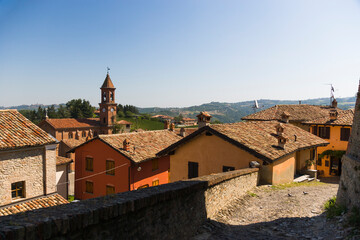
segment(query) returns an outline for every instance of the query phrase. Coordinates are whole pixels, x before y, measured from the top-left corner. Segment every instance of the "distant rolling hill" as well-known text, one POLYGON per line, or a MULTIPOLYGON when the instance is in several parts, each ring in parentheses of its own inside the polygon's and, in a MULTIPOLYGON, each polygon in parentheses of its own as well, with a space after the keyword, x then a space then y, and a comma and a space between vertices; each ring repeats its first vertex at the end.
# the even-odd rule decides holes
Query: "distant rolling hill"
MULTIPOLYGON (((173 116, 177 116, 180 114, 187 117, 195 118, 197 114, 201 111, 208 111, 213 117, 213 119, 218 120, 224 123, 228 123, 241 121, 241 118, 247 115, 254 113, 254 109, 251 107, 254 105, 254 101, 243 101, 245 102, 229 103, 214 102, 203 104, 198 106, 194 106, 181 108, 160 108, 156 107, 152 108, 139 108, 141 113, 155 114, 159 114, 173 116)), ((261 99, 257 101, 261 109, 256 110, 259 111, 271 107, 275 105, 284 104, 299 104, 299 101, 283 100, 275 100, 261 99)), ((339 108, 344 109, 354 108, 356 99, 355 97, 348 97, 346 98, 337 98, 339 108)), ((302 100, 300 104, 323 105, 329 105, 329 98, 320 98, 316 99, 302 100)))
MULTIPOLYGON (((201 111, 208 111, 212 115, 214 120, 218 120, 224 123, 228 123, 241 121, 241 118, 254 112, 252 106, 254 105, 254 101, 245 101, 243 102, 231 103, 219 102, 215 102, 207 103, 197 106, 186 107, 180 108, 161 108, 157 107, 147 108, 139 108, 140 113, 145 113, 154 115, 157 114, 167 115, 175 117, 181 114, 185 117, 195 118, 197 114, 201 111)), ((285 100, 277 100, 261 99, 257 101, 261 109, 256 110, 259 111, 271 107, 275 105, 284 104, 299 104, 299 101, 285 100)), ((356 99, 355 97, 337 98, 339 108, 344 109, 354 108, 356 99)), ((300 102, 303 104, 322 105, 329 105, 329 98, 320 98, 316 99, 303 100, 300 102)), ((22 105, 18 106, 6 107, 6 109, 31 110, 36 109, 40 106, 44 108, 52 105, 35 104, 33 105, 22 105)), ((55 104, 55 109, 59 106, 55 104)), ((5 107, 0 107, 0 109, 5 109, 5 107)))

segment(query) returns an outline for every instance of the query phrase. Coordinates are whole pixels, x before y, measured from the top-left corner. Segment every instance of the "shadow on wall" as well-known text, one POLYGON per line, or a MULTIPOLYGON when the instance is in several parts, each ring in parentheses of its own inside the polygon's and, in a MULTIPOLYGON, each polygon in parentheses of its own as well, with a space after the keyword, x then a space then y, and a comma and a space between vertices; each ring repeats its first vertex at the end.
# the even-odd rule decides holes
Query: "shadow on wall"
POLYGON ((267 222, 263 222, 245 225, 231 225, 212 220, 208 220, 199 230, 197 235, 190 239, 195 240, 201 240, 205 239, 218 240, 244 240, 261 239, 266 240, 275 239, 279 240, 298 239, 343 239, 340 231, 335 231, 333 222, 329 221, 325 221, 326 217, 324 213, 314 217, 282 218, 267 222))
POLYGON ((195 234, 200 226, 223 205, 233 197, 245 193, 248 189, 256 186, 258 179, 258 169, 243 169, 235 171, 205 176, 190 180, 177 182, 144 189, 91 199, 50 208, 46 208, 0 218, 0 239, 52 239, 56 238, 71 239, 188 239, 195 234), (251 184, 243 184, 249 180, 251 184))

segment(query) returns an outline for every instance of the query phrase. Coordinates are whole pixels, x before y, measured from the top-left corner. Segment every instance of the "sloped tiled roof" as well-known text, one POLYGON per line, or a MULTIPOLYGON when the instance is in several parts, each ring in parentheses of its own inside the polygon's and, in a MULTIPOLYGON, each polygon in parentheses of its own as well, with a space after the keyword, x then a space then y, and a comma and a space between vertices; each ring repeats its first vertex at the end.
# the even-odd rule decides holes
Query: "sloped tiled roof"
POLYGON ((338 108, 338 115, 336 120, 332 121, 330 121, 330 115, 328 114, 329 115, 325 117, 303 122, 303 123, 308 124, 335 125, 348 126, 352 126, 353 122, 354 114, 354 109, 344 110, 339 110, 338 108))
POLYGON ((211 116, 208 112, 204 111, 201 111, 200 114, 197 115, 197 117, 203 116, 207 117, 211 117, 211 116))
POLYGON ((83 128, 100 126, 100 119, 98 118, 77 119, 72 118, 66 118, 62 119, 46 119, 42 121, 39 125, 40 126, 46 122, 47 123, 53 127, 55 129, 74 128, 83 128))
MULTIPOLYGON (((188 135, 198 130, 198 128, 184 128, 186 135, 188 135)), ((181 128, 175 128, 174 131, 176 134, 180 134, 181 128)))
POLYGON ((101 87, 102 88, 115 88, 110 78, 109 74, 107 74, 103 84, 101 87))
POLYGON ((298 150, 310 148, 318 146, 325 146, 329 144, 328 142, 302 129, 291 124, 283 124, 284 128, 283 136, 288 139, 284 149, 278 147, 278 139, 276 133, 276 126, 280 123, 277 121, 247 121, 249 122, 244 122, 228 124, 216 124, 203 127, 202 128, 166 149, 158 153, 158 155, 163 155, 173 150, 204 131, 208 131, 218 136, 263 160, 270 162, 276 161, 280 158, 292 153, 298 150))
POLYGON ((76 139, 72 138, 74 139, 65 139, 60 141, 62 142, 66 145, 71 148, 74 148, 80 145, 86 141, 85 139, 76 139))
POLYGON ((108 135, 99 135, 99 138, 124 155, 135 162, 141 162, 146 160, 151 159, 156 157, 156 153, 162 150, 181 139, 183 138, 173 132, 169 130, 157 130, 155 131, 136 132, 108 135), (123 148, 123 142, 126 138, 130 143, 130 151, 125 151, 123 148))
POLYGON ((325 117, 327 117, 331 108, 327 106, 321 106, 302 104, 297 105, 277 105, 253 114, 243 117, 242 120, 258 120, 262 121, 275 120, 281 120, 281 113, 287 112, 290 116, 288 121, 307 121, 325 117))
POLYGON ((56 164, 57 166, 67 164, 72 162, 73 161, 72 159, 60 156, 56 156, 56 164))
POLYGON ((117 122, 118 124, 125 125, 130 125, 134 124, 125 120, 121 120, 117 122))
POLYGON ((56 143, 56 139, 52 138, 50 135, 34 124, 17 111, 15 110, 0 110, 0 150, 5 150, 25 147, 34 146, 39 146, 54 143, 56 143))
POLYGON ((188 118, 184 118, 181 120, 186 121, 195 121, 197 119, 188 118))
POLYGON ((13 205, 6 207, 0 208, 0 216, 4 216, 19 213, 33 210, 43 208, 55 206, 69 203, 68 201, 58 194, 53 194, 55 195, 46 196, 39 198, 23 202, 21 202, 15 205, 13 205))

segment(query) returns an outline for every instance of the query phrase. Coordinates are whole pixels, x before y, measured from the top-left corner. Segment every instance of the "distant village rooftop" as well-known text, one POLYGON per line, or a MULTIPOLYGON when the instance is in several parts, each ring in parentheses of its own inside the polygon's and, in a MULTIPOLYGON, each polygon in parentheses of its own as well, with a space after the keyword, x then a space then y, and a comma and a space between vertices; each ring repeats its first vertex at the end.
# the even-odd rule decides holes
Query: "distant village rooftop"
POLYGON ((215 124, 203 127, 186 137, 158 153, 159 156, 164 155, 174 150, 178 147, 200 134, 206 132, 216 135, 242 149, 265 161, 271 163, 283 157, 296 151, 321 146, 325 146, 329 144, 328 142, 302 129, 291 124, 280 124, 283 129, 283 133, 279 136, 276 130, 279 124, 279 121, 251 121, 228 124, 215 124), (279 137, 281 137, 287 140, 284 149, 278 146, 279 137))
POLYGON ((0 150, 6 150, 27 147, 40 146, 50 144, 57 143, 57 141, 47 133, 27 119, 21 114, 16 110, 0 110, 0 150))
POLYGON ((242 120, 256 120, 260 121, 279 120, 283 119, 281 115, 285 112, 289 117, 289 121, 298 122, 309 121, 321 118, 325 118, 329 116, 330 109, 336 109, 339 111, 344 111, 338 108, 334 108, 327 106, 320 106, 314 105, 300 104, 298 105, 276 105, 267 109, 249 115, 242 118, 242 120))

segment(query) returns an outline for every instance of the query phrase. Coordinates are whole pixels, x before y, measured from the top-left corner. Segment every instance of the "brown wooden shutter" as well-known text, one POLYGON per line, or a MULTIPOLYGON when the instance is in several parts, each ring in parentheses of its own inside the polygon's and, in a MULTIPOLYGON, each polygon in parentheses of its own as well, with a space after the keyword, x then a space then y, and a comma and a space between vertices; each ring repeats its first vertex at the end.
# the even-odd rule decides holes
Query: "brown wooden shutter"
POLYGON ((313 126, 313 130, 312 128, 313 132, 311 132, 315 135, 318 135, 318 130, 317 132, 318 128, 317 126, 313 126))

